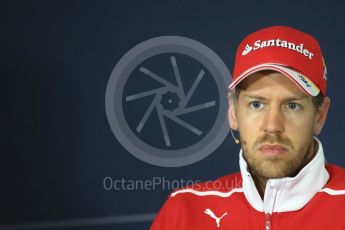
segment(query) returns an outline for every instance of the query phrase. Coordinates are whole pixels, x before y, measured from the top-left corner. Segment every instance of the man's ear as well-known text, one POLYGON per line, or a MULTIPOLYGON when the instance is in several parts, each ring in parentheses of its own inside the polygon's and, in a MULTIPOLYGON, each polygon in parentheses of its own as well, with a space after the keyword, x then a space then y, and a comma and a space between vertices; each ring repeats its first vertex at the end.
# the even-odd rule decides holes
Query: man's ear
POLYGON ((238 124, 236 114, 235 108, 236 109, 234 104, 235 102, 230 97, 229 102, 228 117, 229 125, 230 123, 230 128, 234 130, 238 130, 238 124))
POLYGON ((316 118, 314 122, 314 131, 313 129, 314 135, 318 135, 321 131, 325 123, 327 116, 330 105, 330 99, 329 97, 325 97, 321 106, 318 110, 316 116, 316 118))

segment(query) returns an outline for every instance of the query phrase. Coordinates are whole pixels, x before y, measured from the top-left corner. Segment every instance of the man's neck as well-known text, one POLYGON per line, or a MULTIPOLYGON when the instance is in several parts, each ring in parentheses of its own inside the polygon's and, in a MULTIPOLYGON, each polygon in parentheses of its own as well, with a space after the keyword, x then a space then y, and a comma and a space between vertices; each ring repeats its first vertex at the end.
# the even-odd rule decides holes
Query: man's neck
MULTIPOLYGON (((310 146, 307 151, 308 151, 308 153, 305 161, 302 165, 300 169, 294 174, 296 175, 290 175, 287 177, 293 177, 297 175, 300 171, 302 169, 314 158, 318 149, 318 144, 316 140, 314 138, 313 140, 310 145, 310 146)), ((266 178, 255 175, 252 171, 251 173, 257 189, 262 199, 264 198, 265 191, 266 185, 268 180, 273 178, 266 178)))

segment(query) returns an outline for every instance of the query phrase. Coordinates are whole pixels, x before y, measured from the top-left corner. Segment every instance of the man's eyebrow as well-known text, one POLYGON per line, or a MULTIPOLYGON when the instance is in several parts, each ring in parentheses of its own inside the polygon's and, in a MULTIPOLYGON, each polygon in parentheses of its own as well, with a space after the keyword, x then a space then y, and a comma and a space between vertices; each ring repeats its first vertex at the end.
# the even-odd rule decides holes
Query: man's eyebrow
POLYGON ((306 95, 302 95, 304 96, 294 96, 285 98, 284 101, 293 101, 306 99, 308 96, 306 95))
MULTIPOLYGON (((302 100, 308 97, 307 95, 302 95, 304 96, 293 96, 285 98, 284 97, 284 101, 295 101, 302 100)), ((268 100, 268 99, 262 96, 258 95, 253 95, 245 94, 242 96, 246 99, 251 99, 264 100, 268 100)))
POLYGON ((246 99, 255 99, 264 100, 268 100, 264 97, 259 95, 249 94, 245 94, 242 96, 246 99))

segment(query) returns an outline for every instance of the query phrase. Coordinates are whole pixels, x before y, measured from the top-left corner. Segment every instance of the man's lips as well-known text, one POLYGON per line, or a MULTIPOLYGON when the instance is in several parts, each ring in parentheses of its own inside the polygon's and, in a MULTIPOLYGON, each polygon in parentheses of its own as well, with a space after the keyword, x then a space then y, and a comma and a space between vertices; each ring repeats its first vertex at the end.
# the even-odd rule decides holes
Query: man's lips
POLYGON ((272 145, 267 144, 263 145, 259 148, 260 152, 264 154, 265 155, 270 156, 274 156, 282 154, 286 152, 287 150, 286 148, 280 145, 272 145))

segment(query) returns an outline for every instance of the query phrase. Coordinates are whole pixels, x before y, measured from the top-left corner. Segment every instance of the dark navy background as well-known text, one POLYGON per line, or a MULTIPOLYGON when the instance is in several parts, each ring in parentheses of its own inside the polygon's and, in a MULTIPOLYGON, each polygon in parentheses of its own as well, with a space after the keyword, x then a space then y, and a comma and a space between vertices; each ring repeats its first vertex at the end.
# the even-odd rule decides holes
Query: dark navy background
MULTIPOLYGON (((324 144, 327 161, 345 167, 344 121, 345 113, 344 91, 345 79, 343 70, 345 63, 345 3, 341 1, 227 1, 55 1, 0 1, 0 39, 1 43, 0 56, 1 92, 4 100, 1 106, 1 168, 0 202, 1 210, 0 225, 99 217, 151 213, 158 212, 170 190, 157 189, 149 191, 108 191, 103 188, 103 179, 108 176, 117 179, 143 180, 161 176, 167 179, 206 180, 215 178, 238 170, 238 148, 229 136, 213 154, 201 161, 192 165, 176 168, 166 168, 149 165, 135 158, 122 147, 111 132, 105 113, 105 88, 111 72, 116 64, 127 51, 144 40, 163 35, 176 35, 194 39, 213 49, 232 70, 235 52, 238 44, 245 35, 258 29, 272 25, 289 25, 317 36, 323 50, 328 70, 328 93, 332 101, 327 123, 320 138, 324 144)), ((132 224, 117 224, 72 229, 148 229, 150 222, 132 224)))

